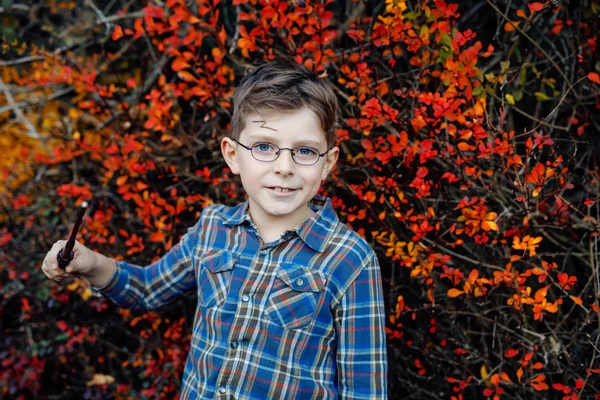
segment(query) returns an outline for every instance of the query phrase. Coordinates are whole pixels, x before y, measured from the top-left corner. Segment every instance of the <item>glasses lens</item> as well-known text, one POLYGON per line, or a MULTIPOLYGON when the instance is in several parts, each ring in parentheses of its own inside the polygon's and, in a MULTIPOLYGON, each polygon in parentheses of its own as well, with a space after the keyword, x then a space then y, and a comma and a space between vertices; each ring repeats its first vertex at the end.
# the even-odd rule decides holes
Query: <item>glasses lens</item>
POLYGON ((268 143, 256 143, 252 148, 252 154, 254 158, 260 161, 272 161, 276 159, 278 150, 275 145, 268 143))
POLYGON ((319 153, 317 149, 310 147, 302 146, 294 149, 293 153, 293 157, 296 162, 303 165, 311 165, 316 163, 320 157, 319 153))

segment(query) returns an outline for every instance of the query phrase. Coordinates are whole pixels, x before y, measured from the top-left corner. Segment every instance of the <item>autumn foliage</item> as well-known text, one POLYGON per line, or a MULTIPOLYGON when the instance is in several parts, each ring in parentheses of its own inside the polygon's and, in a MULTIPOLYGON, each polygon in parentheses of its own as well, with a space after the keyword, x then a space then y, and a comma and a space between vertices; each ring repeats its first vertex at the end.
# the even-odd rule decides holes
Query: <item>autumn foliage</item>
POLYGON ((169 0, 138 7, 136 2, 114 1, 108 5, 50 0, 3 3, 0 91, 0 296, 0 397, 23 398, 63 394, 75 398, 173 398, 178 392, 190 338, 195 299, 182 299, 166 310, 139 315, 113 307, 78 280, 59 286, 47 280, 38 267, 53 242, 68 235, 77 206, 84 200, 93 201, 80 237, 88 247, 112 257, 145 264, 163 255, 198 217, 202 208, 214 202, 233 204, 244 198, 242 187, 220 158, 219 139, 227 133, 234 87, 253 66, 276 59, 303 63, 328 82, 338 95, 344 116, 337 140, 342 151, 337 168, 321 192, 331 197, 341 219, 370 242, 379 255, 387 297, 390 398, 449 399, 559 399, 600 398, 600 246, 600 171, 597 161, 600 112, 600 53, 597 42, 599 3, 501 1, 308 1, 306 7, 280 0, 169 0))

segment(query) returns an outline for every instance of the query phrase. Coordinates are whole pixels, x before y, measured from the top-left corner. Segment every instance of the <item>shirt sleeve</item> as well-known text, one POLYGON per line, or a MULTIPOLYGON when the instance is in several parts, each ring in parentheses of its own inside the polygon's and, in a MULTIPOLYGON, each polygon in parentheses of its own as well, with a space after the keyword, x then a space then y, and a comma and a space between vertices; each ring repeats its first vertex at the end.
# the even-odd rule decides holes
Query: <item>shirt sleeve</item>
POLYGON ((197 250, 199 239, 200 219, 194 226, 188 229, 187 233, 183 235, 180 241, 161 258, 155 262, 145 267, 136 265, 123 261, 115 262, 116 266, 115 271, 107 283, 102 287, 92 288, 121 307, 139 311, 147 311, 154 310, 168 303, 177 297, 192 291, 197 288, 193 262, 193 256, 197 250))
POLYGON ((335 307, 335 325, 338 338, 338 345, 336 358, 337 364, 337 373, 341 399, 387 399, 387 373, 388 367, 385 328, 385 309, 380 270, 377 258, 374 254, 344 293, 335 307))

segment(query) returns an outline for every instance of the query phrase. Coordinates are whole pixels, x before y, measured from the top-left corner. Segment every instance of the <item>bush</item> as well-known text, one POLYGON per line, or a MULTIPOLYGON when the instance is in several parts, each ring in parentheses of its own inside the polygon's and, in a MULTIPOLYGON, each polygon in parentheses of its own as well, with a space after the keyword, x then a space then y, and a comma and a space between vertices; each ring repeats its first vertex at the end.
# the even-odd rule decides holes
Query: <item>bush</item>
POLYGON ((0 224, 0 315, 2 327, 0 384, 2 397, 48 397, 65 393, 69 397, 172 398, 178 391, 191 331, 194 299, 183 299, 162 312, 133 315, 92 294, 86 282, 75 280, 64 286, 52 285, 38 269, 52 242, 67 236, 77 207, 83 200, 94 200, 79 236, 87 246, 109 256, 146 265, 164 254, 198 217, 202 208, 214 202, 234 204, 245 196, 220 157, 219 140, 227 133, 234 87, 253 66, 276 59, 303 63, 329 82, 339 96, 344 119, 337 138, 342 154, 336 171, 320 192, 331 197, 341 219, 367 239, 379 254, 387 297, 390 398, 452 398, 574 399, 599 395, 600 327, 598 257, 600 171, 597 167, 600 66, 597 55, 598 3, 514 2, 499 6, 496 2, 388 1, 309 2, 307 8, 277 0, 235 0, 232 5, 206 0, 191 2, 168 0, 164 7, 153 3, 138 9, 126 2, 113 1, 105 9, 67 2, 23 2, 4 9, 0 117, 3 150, 0 224))

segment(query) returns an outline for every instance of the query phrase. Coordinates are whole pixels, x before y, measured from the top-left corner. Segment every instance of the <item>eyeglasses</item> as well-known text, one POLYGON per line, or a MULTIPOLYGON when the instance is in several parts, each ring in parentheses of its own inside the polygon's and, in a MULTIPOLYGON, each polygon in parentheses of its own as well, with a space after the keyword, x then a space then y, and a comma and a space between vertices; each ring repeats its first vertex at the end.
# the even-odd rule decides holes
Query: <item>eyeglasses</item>
POLYGON ((234 141, 244 148, 251 151, 253 158, 261 162, 271 162, 276 160, 279 156, 282 150, 291 150, 292 158, 297 164, 308 166, 316 164, 320 158, 326 155, 330 149, 323 153, 319 153, 318 149, 307 146, 298 146, 292 149, 290 148, 281 148, 274 144, 266 142, 260 142, 255 144, 251 147, 245 145, 234 139, 234 141))

